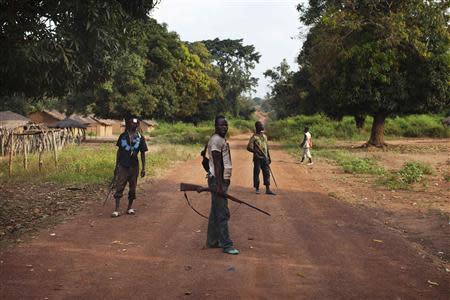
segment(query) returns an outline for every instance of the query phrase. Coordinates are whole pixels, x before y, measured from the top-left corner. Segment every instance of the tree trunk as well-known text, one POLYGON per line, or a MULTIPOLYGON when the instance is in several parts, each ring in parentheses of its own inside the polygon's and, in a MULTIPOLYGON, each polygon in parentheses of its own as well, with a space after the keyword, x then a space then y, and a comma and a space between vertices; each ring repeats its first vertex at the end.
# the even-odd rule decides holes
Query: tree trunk
POLYGON ((367 142, 367 146, 383 147, 387 145, 385 144, 384 139, 384 127, 386 118, 385 114, 380 113, 373 116, 373 122, 371 131, 371 135, 369 141, 367 142))

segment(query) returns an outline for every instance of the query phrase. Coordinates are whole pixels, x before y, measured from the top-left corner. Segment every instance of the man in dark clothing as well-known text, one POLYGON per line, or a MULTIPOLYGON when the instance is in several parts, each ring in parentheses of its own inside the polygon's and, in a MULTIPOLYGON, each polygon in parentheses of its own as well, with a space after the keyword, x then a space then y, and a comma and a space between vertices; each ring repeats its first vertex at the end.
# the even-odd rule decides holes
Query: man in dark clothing
POLYGON ((207 240, 207 247, 214 248, 222 247, 224 253, 235 255, 239 254, 238 250, 234 248, 233 243, 229 236, 228 227, 228 223, 230 216, 227 199, 219 195, 227 192, 230 182, 232 170, 231 156, 229 146, 225 138, 228 128, 228 124, 226 120, 223 116, 217 116, 215 122, 215 134, 208 140, 207 148, 209 160, 208 185, 211 191, 212 200, 211 204, 211 208, 208 225, 207 240))
POLYGON ((126 121, 126 131, 120 135, 116 144, 118 148, 116 158, 115 181, 115 187, 116 191, 114 195, 115 201, 115 209, 111 216, 116 217, 120 216, 119 209, 120 205, 120 201, 127 183, 129 184, 128 203, 127 214, 135 214, 135 211, 132 207, 133 202, 136 197, 136 189, 139 172, 139 168, 138 153, 141 152, 141 161, 142 165, 141 172, 141 177, 145 177, 145 153, 148 149, 145 139, 138 131, 139 121, 137 118, 133 117, 126 121))
POLYGON ((266 188, 266 194, 271 195, 276 195, 270 188, 270 166, 271 161, 270 156, 267 137, 264 133, 264 128, 263 124, 259 120, 255 124, 255 134, 251 137, 247 146, 247 150, 253 153, 253 161, 254 165, 253 178, 254 187, 257 194, 261 193, 259 189, 260 184, 260 180, 259 176, 261 169, 263 174, 263 181, 266 188))

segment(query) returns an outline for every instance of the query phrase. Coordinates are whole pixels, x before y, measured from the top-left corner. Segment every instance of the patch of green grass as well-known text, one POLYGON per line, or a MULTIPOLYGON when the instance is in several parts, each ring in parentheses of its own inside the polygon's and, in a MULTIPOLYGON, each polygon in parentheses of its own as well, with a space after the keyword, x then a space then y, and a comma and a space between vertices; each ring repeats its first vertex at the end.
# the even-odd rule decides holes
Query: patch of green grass
POLYGON ((423 182, 425 175, 429 175, 433 174, 433 170, 431 166, 425 163, 415 161, 417 162, 406 162, 400 170, 391 172, 383 175, 377 181, 377 183, 385 186, 391 189, 410 189, 413 183, 423 182))
MULTIPOLYGON (((43 158, 43 166, 42 171, 39 171, 38 156, 37 154, 30 155, 29 159, 28 170, 23 169, 22 157, 16 157, 13 162, 13 173, 10 179, 8 175, 8 162, 4 160, 0 162, 0 182, 10 183, 19 182, 54 182, 64 184, 75 184, 79 183, 94 184, 99 184, 107 182, 111 179, 115 165, 116 153, 116 147, 111 144, 104 144, 100 145, 92 144, 85 144, 81 146, 69 146, 58 152, 58 166, 56 167, 54 163, 52 153, 44 153, 43 158)), ((149 151, 146 156, 146 171, 149 176, 155 175, 171 165, 174 162, 192 158, 201 147, 197 145, 175 145, 160 144, 162 145, 149 146, 149 151)))
POLYGON ((341 166, 344 172, 354 174, 375 174, 379 175, 385 172, 384 168, 380 167, 373 158, 361 158, 356 156, 348 151, 340 150, 320 149, 315 151, 315 155, 321 157, 326 158, 333 161, 340 166, 341 166))

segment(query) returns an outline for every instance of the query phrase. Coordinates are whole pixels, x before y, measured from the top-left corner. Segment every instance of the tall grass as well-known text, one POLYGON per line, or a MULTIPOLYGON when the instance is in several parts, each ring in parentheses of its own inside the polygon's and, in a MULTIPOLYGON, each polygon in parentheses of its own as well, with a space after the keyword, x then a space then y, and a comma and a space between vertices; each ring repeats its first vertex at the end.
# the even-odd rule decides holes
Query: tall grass
MULTIPOLYGON (((356 128, 353 117, 346 116, 340 121, 332 120, 322 115, 306 116, 302 115, 275 121, 270 121, 266 130, 270 138, 278 140, 298 140, 302 137, 304 127, 309 127, 311 132, 315 138, 331 138, 340 139, 363 140, 368 139, 370 132, 373 119, 367 116, 363 129, 356 128)), ((450 129, 444 126, 441 122, 442 116, 436 115, 411 115, 404 117, 387 118, 385 126, 385 135, 388 137, 419 137, 446 138, 450 137, 450 129)))
MULTIPOLYGON (((117 148, 111 144, 97 145, 88 144, 80 146, 70 146, 59 152, 58 165, 56 168, 51 152, 43 154, 43 170, 39 171, 37 155, 30 155, 28 171, 23 168, 22 157, 16 157, 13 162, 13 172, 12 177, 8 177, 8 164, 6 160, 0 161, 0 183, 28 182, 53 182, 65 184, 77 184, 81 183, 98 184, 107 182, 111 179, 115 165, 116 153, 117 148)), ((172 163, 176 161, 185 160, 192 158, 198 150, 195 146, 190 145, 178 146, 163 144, 162 145, 150 146, 148 154, 146 156, 146 173, 150 176, 160 173, 172 163)))

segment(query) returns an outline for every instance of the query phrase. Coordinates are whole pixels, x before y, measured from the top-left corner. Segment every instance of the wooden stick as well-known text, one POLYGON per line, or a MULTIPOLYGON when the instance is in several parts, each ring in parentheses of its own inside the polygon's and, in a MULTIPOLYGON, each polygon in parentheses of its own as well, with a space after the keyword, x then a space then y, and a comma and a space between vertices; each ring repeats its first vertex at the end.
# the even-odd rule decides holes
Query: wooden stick
POLYGON ((28 170, 28 155, 27 157, 28 153, 28 139, 24 137, 23 141, 23 145, 24 161, 24 169, 27 170, 28 170))
POLYGON ((9 177, 13 176, 12 175, 12 162, 14 147, 14 136, 13 132, 11 132, 10 137, 10 144, 9 161, 9 177))
POLYGON ((2 132, 0 135, 1 140, 0 144, 1 150, 1 156, 3 157, 5 154, 5 148, 4 150, 5 145, 4 141, 5 133, 7 132, 2 132))
POLYGON ((52 131, 52 135, 54 155, 55 166, 57 167, 58 165, 57 147, 56 142, 55 133, 56 132, 52 131))
POLYGON ((41 144, 39 148, 39 159, 38 157, 39 163, 38 161, 39 165, 39 171, 42 172, 43 161, 42 158, 42 154, 44 150, 44 134, 43 134, 39 137, 41 137, 41 144))

